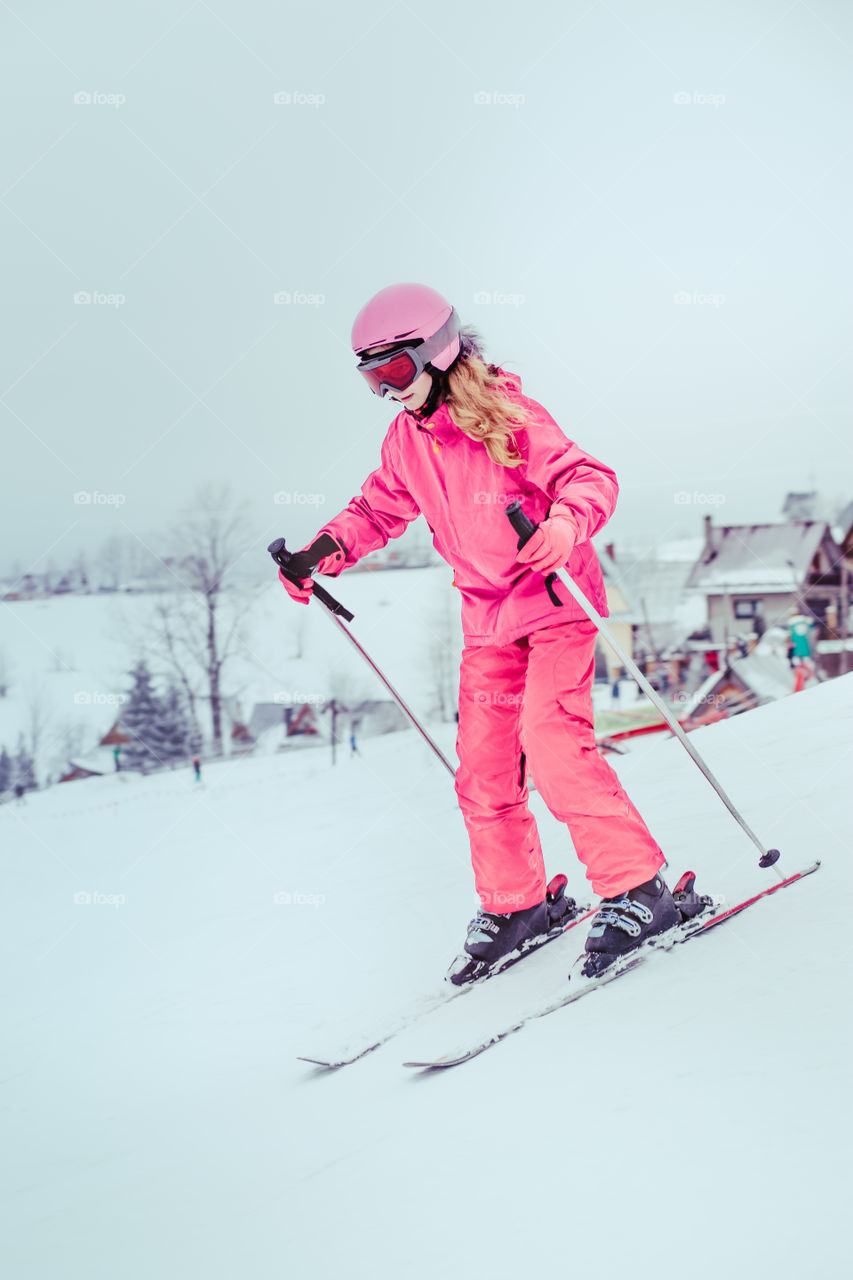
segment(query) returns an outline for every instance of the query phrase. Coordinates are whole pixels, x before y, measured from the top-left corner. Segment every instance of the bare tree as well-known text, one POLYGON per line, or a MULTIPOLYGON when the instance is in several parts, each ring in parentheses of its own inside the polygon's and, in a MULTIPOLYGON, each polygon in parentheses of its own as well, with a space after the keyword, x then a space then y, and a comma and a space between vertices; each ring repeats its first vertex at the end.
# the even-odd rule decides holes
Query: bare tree
POLYGON ((185 695, 194 727, 199 728, 197 701, 203 695, 203 651, 191 642, 194 629, 194 608, 177 590, 154 603, 151 615, 157 640, 157 655, 161 659, 165 656, 167 664, 185 695))
POLYGON ((85 752, 87 739, 87 729, 83 723, 66 719, 57 732, 58 757, 55 766, 60 770, 72 762, 75 757, 85 752))
POLYGON ((116 591, 123 581, 126 558, 125 541, 120 535, 114 533, 107 539, 102 544, 96 560, 101 585, 116 591))
POLYGON ((36 761, 44 744, 45 735, 53 728, 53 711, 48 696, 43 687, 30 687, 27 709, 27 722, 30 753, 36 761))
POLYGON ((28 757, 28 779, 22 779, 26 785, 38 786, 37 776, 44 774, 48 763, 48 752, 54 747, 56 734, 54 710, 44 687, 31 681, 23 691, 25 710, 25 730, 19 734, 19 758, 28 757))
POLYGON ((84 551, 80 551, 76 559, 74 567, 76 572, 77 578, 76 587, 80 590, 88 592, 91 588, 91 578, 88 557, 84 551))
POLYGON ((13 665, 5 648, 0 648, 0 698, 4 698, 7 694, 11 681, 13 665))
POLYGON ((455 717, 456 707, 457 672, 459 664, 458 645, 455 641, 449 598, 442 598, 430 612, 427 634, 423 643, 433 682, 433 695, 435 708, 442 721, 450 721, 455 717))
POLYGON ((237 592, 235 567, 246 552, 257 547, 257 537, 247 523, 244 506, 236 501, 229 489, 207 486, 198 491, 192 505, 172 531, 168 556, 163 557, 175 587, 159 614, 160 639, 164 650, 194 710, 199 693, 193 688, 192 667, 203 672, 203 685, 210 707, 214 751, 222 753, 223 669, 239 646, 239 630, 246 603, 237 592))
POLYGON ((293 658, 300 659, 304 656, 306 625, 306 619, 304 614, 298 614, 291 624, 290 632, 294 639, 294 649, 293 658))

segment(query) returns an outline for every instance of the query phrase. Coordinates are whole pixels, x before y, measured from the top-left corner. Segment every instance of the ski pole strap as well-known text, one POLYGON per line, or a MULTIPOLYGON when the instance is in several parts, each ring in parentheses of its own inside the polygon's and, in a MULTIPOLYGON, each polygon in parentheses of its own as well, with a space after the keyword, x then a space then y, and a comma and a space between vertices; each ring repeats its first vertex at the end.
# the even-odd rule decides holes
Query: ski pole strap
MULTIPOLYGON (((294 554, 287 551, 284 538, 277 538, 268 547, 269 553, 286 577, 297 584, 301 584, 302 579, 309 577, 319 561, 327 552, 322 545, 323 538, 318 539, 307 552, 294 554)), ((315 582, 312 594, 334 615, 340 616, 349 621, 353 621, 354 615, 321 586, 315 582)), ((329 538, 330 545, 329 552, 337 545, 329 538)))

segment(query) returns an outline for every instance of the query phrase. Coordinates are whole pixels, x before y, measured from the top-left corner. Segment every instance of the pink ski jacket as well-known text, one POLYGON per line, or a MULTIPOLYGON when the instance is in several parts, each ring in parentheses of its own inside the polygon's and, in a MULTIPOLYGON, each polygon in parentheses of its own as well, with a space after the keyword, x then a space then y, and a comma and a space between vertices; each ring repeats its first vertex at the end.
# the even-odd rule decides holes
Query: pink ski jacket
POLYGON ((322 529, 342 543, 347 552, 344 569, 401 534, 409 523, 422 513, 431 529, 436 550, 454 569, 454 584, 461 592, 463 635, 467 646, 503 645, 537 630, 587 616, 557 579, 551 588, 563 603, 557 607, 550 598, 543 575, 516 562, 517 536, 503 511, 508 504, 518 499, 533 522, 543 521, 556 501, 577 526, 577 543, 565 567, 603 617, 608 613, 601 570, 590 538, 603 527, 614 511, 619 487, 614 472, 570 441, 542 406, 522 394, 520 378, 504 373, 509 382, 507 394, 527 410, 529 425, 514 432, 523 465, 509 469, 492 461, 484 446, 457 429, 445 404, 421 424, 404 410, 392 421, 382 446, 380 466, 366 479, 360 495, 322 529))

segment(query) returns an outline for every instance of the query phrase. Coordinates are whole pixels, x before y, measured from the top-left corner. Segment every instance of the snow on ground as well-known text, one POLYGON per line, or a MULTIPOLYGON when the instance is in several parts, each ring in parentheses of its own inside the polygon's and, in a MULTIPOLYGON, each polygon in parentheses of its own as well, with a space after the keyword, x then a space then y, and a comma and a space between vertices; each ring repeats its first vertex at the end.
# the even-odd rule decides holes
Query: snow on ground
MULTIPOLYGON (((61 596, 25 602, 0 602, 0 654, 5 654, 10 670, 10 693, 0 701, 0 744, 15 752, 20 731, 29 738, 35 704, 43 723, 37 773, 41 780, 65 770, 69 755, 85 756, 108 730, 122 709, 119 699, 130 688, 129 669, 144 651, 158 669, 151 619, 154 608, 169 597, 152 594, 61 596)), ((352 698, 387 696, 355 650, 342 641, 325 611, 316 605, 305 609, 290 602, 274 574, 269 585, 251 592, 242 617, 242 644, 226 669, 225 692, 238 698, 241 712, 248 720, 255 702, 321 701, 343 687, 352 698)), ((428 715, 436 706, 435 648, 443 647, 454 693, 462 642, 458 593, 450 587, 450 571, 442 565, 417 570, 351 573, 338 581, 324 580, 327 588, 356 614, 351 630, 419 715, 428 715)), ((222 601, 223 632, 228 630, 230 601, 222 601)))
MULTIPOLYGON (((466 838, 449 777, 412 732, 372 740, 331 768, 326 750, 208 765, 200 787, 185 773, 94 779, 50 789, 1 808, 3 988, 3 1272, 16 1280, 374 1278, 620 1274, 798 1278, 843 1266, 849 1185, 851 829, 849 795, 853 675, 691 735, 765 842, 781 847, 786 870, 822 857, 823 869, 720 929, 519 1033, 468 1065, 432 1076, 402 1070, 409 1032, 349 1068, 325 1075, 295 1060, 350 1019, 370 1025, 433 989, 462 940, 473 901, 466 838)), ((734 899, 772 878, 678 743, 670 738, 614 763, 670 858, 671 878, 690 865, 705 889, 734 899)), ((550 874, 565 868, 575 895, 585 886, 564 831, 533 796, 550 874)), ((452 753, 452 725, 440 741, 452 753)))

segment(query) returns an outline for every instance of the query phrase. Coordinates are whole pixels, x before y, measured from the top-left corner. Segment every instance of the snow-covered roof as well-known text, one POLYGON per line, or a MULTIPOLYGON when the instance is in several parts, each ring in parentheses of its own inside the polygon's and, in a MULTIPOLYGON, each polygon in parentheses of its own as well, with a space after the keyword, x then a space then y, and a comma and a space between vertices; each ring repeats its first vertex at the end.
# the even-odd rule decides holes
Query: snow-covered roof
POLYGON ((793 675, 787 659, 770 653, 753 653, 744 658, 731 658, 728 664, 758 697, 760 701, 772 701, 790 694, 793 690, 793 675))
POLYGON ((79 768, 100 775, 115 772, 115 764, 114 751, 112 747, 98 747, 84 754, 76 754, 68 759, 68 769, 79 768))
POLYGON ((711 549, 705 549, 688 576, 686 586, 711 595, 733 590, 739 593, 795 592, 807 578, 810 564, 825 535, 831 537, 825 522, 806 521, 772 524, 710 527, 711 549))
POLYGON ((724 682, 730 670, 742 684, 754 694, 759 704, 774 701, 793 692, 793 678, 787 659, 773 652, 753 652, 743 658, 730 658, 727 667, 711 673, 685 702, 680 718, 684 719, 703 704, 712 693, 715 687, 724 682))
MULTIPOLYGON (((615 620, 629 623, 641 630, 644 645, 649 642, 656 651, 665 650, 677 644, 705 619, 705 603, 696 594, 687 592, 685 585, 688 571, 697 550, 695 540, 691 540, 692 559, 669 555, 659 548, 631 558, 621 556, 615 559, 598 550, 606 583, 613 583, 620 591, 626 603, 626 610, 612 614, 615 620)), ((682 544, 670 544, 674 548, 682 544)))

